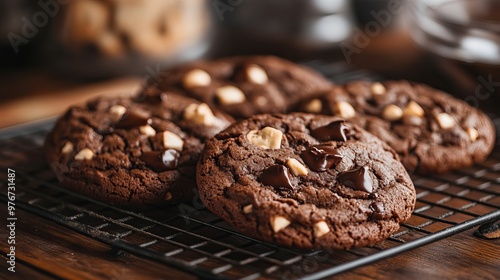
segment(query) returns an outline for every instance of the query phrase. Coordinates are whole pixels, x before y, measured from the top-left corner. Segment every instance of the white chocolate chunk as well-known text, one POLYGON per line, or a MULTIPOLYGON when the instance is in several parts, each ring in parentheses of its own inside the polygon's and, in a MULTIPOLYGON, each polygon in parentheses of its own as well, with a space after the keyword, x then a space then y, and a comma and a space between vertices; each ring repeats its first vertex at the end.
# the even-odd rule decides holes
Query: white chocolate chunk
POLYGON ((371 85, 370 89, 372 93, 378 95, 382 95, 386 93, 386 90, 384 86, 380 82, 376 82, 371 85))
POLYGON ((279 130, 275 129, 271 127, 266 127, 260 130, 253 130, 249 132, 246 136, 247 140, 248 140, 253 144, 261 148, 268 149, 279 149, 281 146, 281 142, 283 133, 279 130))
POLYGON ((195 88, 193 87, 209 86, 212 81, 212 80, 209 74, 205 71, 201 69, 194 69, 185 74, 185 75, 183 79, 183 85, 186 89, 195 88))
POLYGON ((440 114, 436 115, 436 119, 439 125, 442 129, 449 129, 455 126, 456 123, 452 116, 446 113, 438 113, 440 114))
POLYGON ((321 221, 316 223, 313 225, 314 230, 314 234, 316 238, 319 238, 329 232, 330 232, 330 228, 329 227, 325 221, 321 221))
POLYGON ((356 113, 352 105, 347 102, 343 101, 341 101, 336 103, 336 109, 337 115, 343 118, 348 119, 354 117, 356 113))
POLYGON ((253 206, 254 205, 250 204, 243 207, 243 212, 246 214, 248 214, 252 212, 253 210, 253 206))
POLYGON ((410 101, 405 107, 402 114, 412 116, 423 117, 424 115, 424 111, 422 107, 417 103, 414 101, 410 101))
POLYGON ((479 134, 478 130, 472 127, 469 127, 467 130, 467 132, 471 141, 474 142, 476 141, 479 135, 479 134))
POLYGON ((74 158, 79 161, 84 160, 89 160, 93 158, 94 154, 94 152, 88 148, 84 148, 77 153, 74 158))
POLYGON ((163 144, 165 148, 170 149, 174 149, 180 152, 181 150, 182 152, 184 142, 181 137, 180 137, 176 134, 169 131, 165 131, 164 133, 163 131, 163 144))
POLYGON ((229 105, 241 103, 245 101, 246 97, 242 91, 238 88, 233 86, 227 85, 229 86, 224 86, 219 88, 215 90, 215 95, 219 101, 222 105, 229 105))
POLYGON ((268 78, 267 74, 263 68, 257 65, 249 65, 246 69, 246 74, 248 81, 253 82, 253 83, 262 85, 268 82, 268 78))
POLYGON ((209 126, 215 125, 217 123, 217 119, 207 104, 203 103, 200 104, 192 103, 185 108, 184 113, 184 118, 187 120, 192 121, 197 124, 209 126))
POLYGON ((126 112, 128 110, 123 106, 119 105, 115 105, 110 108, 110 113, 112 113, 113 114, 115 119, 117 120, 121 118, 126 112))
POLYGON ((145 126, 140 126, 139 129, 140 133, 149 136, 155 136, 156 134, 156 130, 155 132, 154 128, 149 125, 143 125, 145 126))
POLYGON ((308 172, 307 168, 296 159, 292 158, 288 158, 286 161, 286 165, 292 172, 295 176, 305 176, 309 173, 308 172))
POLYGON ((320 113, 322 110, 322 103, 320 99, 313 99, 307 103, 304 108, 306 112, 311 113, 320 113))
POLYGON ((385 119, 389 121, 396 121, 402 118, 403 114, 403 110, 399 107, 397 105, 391 104, 387 106, 384 109, 382 116, 385 119))
POLYGON ((285 228, 291 223, 289 220, 282 216, 277 215, 277 216, 272 217, 270 221, 271 222, 271 226, 274 232, 276 233, 285 228))
POLYGON ((72 152, 74 148, 74 145, 70 142, 69 141, 65 143, 61 150, 62 153, 64 154, 68 154, 72 152))

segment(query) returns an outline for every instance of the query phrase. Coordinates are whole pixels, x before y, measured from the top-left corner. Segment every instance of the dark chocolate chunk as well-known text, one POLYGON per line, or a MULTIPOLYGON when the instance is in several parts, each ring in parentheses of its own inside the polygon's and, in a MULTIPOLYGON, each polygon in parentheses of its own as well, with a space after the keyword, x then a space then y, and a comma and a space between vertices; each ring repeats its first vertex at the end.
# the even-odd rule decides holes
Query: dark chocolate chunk
POLYGON ((156 151, 144 152, 139 158, 152 168, 157 171, 161 171, 172 170, 176 168, 177 166, 180 155, 179 152, 173 149, 168 149, 161 151, 156 151))
POLYGON ((373 213, 371 216, 374 218, 381 219, 382 219, 386 213, 385 212, 385 208, 383 203, 381 202, 374 202, 369 205, 371 211, 372 209, 373 213))
POLYGON ((130 129, 146 125, 152 123, 152 120, 149 118, 139 114, 135 112, 131 112, 129 113, 125 113, 119 121, 115 126, 116 128, 121 129, 130 129))
POLYGON ((349 131, 349 128, 345 125, 343 120, 338 120, 332 122, 325 126, 319 127, 315 129, 311 132, 312 136, 321 141, 331 141, 329 140, 337 141, 341 141, 345 142, 347 139, 346 133, 349 131))
POLYGON ((339 182, 348 187, 358 190, 360 190, 371 193, 373 190, 373 182, 370 176, 369 177, 368 167, 364 166, 363 167, 359 167, 349 171, 340 174, 338 177, 339 182))
POLYGON ((263 184, 268 185, 279 188, 282 187, 290 189, 293 189, 292 183, 290 181, 290 175, 287 167, 280 165, 275 165, 266 169, 261 175, 259 179, 263 184))
POLYGON ((301 157, 310 169, 318 172, 325 171, 329 169, 333 166, 341 161, 344 156, 338 152, 338 150, 331 146, 323 145, 316 145, 310 147, 301 153, 301 157))

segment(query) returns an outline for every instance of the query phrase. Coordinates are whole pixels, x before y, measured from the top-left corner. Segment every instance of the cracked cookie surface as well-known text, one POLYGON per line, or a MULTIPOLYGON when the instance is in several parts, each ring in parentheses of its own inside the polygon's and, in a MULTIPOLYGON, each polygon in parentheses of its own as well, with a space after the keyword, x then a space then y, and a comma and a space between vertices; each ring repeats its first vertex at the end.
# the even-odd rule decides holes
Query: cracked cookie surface
POLYGON ((319 92, 315 96, 303 101, 295 107, 297 111, 340 116, 359 125, 390 145, 399 155, 403 163, 409 172, 430 173, 436 172, 441 173, 468 166, 484 160, 489 154, 493 148, 495 139, 495 131, 491 120, 481 111, 445 93, 421 84, 404 81, 391 81, 381 82, 355 81, 342 86, 335 86, 330 89, 319 92))
POLYGON ((409 218, 415 203, 415 190, 410 178, 394 151, 387 145, 369 133, 352 124, 333 117, 299 113, 287 115, 258 115, 232 125, 207 142, 197 167, 197 180, 201 199, 205 206, 244 234, 269 242, 302 248, 326 248, 345 249, 373 244, 388 237, 399 228, 399 223, 409 218))
POLYGON ((210 109, 207 105, 186 97, 170 94, 161 94, 114 98, 100 98, 93 100, 82 106, 72 106, 64 115, 59 118, 52 132, 48 134, 45 144, 45 152, 48 163, 61 183, 66 187, 96 199, 114 204, 133 206, 154 205, 169 202, 174 203, 188 199, 192 196, 195 186, 195 167, 205 141, 230 124, 233 118, 221 113, 210 109))
POLYGON ((200 61, 182 65, 164 72, 158 77, 159 83, 150 86, 161 90, 173 92, 191 97, 202 101, 231 115, 236 118, 243 118, 262 113, 285 113, 290 105, 314 91, 327 88, 332 84, 320 74, 311 69, 274 56, 241 56, 214 60, 200 61))

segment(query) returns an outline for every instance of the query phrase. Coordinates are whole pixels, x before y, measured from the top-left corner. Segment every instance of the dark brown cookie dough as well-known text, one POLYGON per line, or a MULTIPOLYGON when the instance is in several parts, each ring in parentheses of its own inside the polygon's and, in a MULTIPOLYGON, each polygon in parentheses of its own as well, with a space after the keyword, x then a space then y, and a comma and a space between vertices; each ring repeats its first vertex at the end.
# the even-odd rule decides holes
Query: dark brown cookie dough
POLYGON ((399 228, 399 223, 409 218, 415 203, 415 191, 412 181, 394 151, 379 139, 356 126, 333 117, 297 113, 288 115, 259 115, 234 124, 207 142, 197 168, 197 179, 201 199, 207 208, 247 235, 269 242, 302 248, 328 248, 345 249, 373 244, 387 238, 399 228))
POLYGON ((163 94, 152 96, 141 96, 130 98, 100 98, 89 102, 85 105, 71 107, 57 122, 53 131, 47 136, 45 144, 46 157, 50 166, 65 187, 84 194, 96 199, 115 204, 134 206, 161 204, 167 202, 175 203, 190 198, 195 187, 195 167, 205 141, 229 125, 232 119, 224 114, 212 111, 207 105, 186 97, 172 94, 163 94))
POLYGON ((340 116, 359 125, 387 143, 398 153, 407 170, 411 172, 416 171, 420 173, 446 172, 450 170, 465 167, 484 160, 493 148, 495 139, 495 130, 489 118, 479 110, 445 93, 421 84, 404 81, 390 81, 373 83, 366 81, 357 81, 341 86, 335 86, 328 90, 318 92, 316 96, 302 101, 296 107, 298 111, 340 116))
POLYGON ((237 118, 244 118, 261 113, 284 113, 290 105, 314 91, 326 88, 332 84, 319 74, 312 70, 283 59, 271 56, 250 56, 248 57, 235 57, 209 61, 198 61, 171 69, 163 73, 158 77, 159 83, 152 84, 151 87, 186 95, 202 101, 227 113, 237 118))

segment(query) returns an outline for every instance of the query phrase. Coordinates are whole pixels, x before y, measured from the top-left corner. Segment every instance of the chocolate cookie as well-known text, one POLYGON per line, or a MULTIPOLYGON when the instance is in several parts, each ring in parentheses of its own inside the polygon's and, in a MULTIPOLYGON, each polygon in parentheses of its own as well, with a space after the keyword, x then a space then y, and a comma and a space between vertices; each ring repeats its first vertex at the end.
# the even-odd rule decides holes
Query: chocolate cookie
POLYGON ((297 106, 299 111, 335 115, 354 122, 389 144, 399 155, 407 170, 411 172, 428 173, 436 172, 441 173, 454 169, 465 167, 484 160, 493 148, 495 139, 495 130, 489 118, 479 110, 445 93, 421 84, 404 81, 392 81, 371 83, 367 81, 356 81, 343 86, 335 86, 328 90, 320 92, 316 96, 303 101, 297 106))
POLYGON ((130 98, 101 98, 94 100, 83 106, 72 106, 57 122, 54 129, 46 138, 45 149, 48 162, 60 181, 65 187, 103 201, 115 204, 134 206, 161 204, 165 202, 177 202, 190 198, 195 187, 195 167, 205 141, 230 124, 232 118, 220 112, 213 112, 207 105, 186 97, 170 94, 162 94, 153 96, 141 96, 130 98))
POLYGON ((388 237, 399 228, 399 223, 409 218, 413 209, 416 197, 413 183, 393 150, 380 140, 357 126, 334 117, 297 113, 288 115, 259 115, 234 124, 207 142, 197 168, 197 180, 201 199, 207 208, 247 235, 269 242, 302 248, 330 248, 345 249, 373 244, 388 237))
POLYGON ((208 61, 199 61, 172 69, 161 74, 158 78, 159 83, 151 86, 163 91, 168 91, 186 95, 202 101, 227 113, 237 118, 245 118, 260 113, 284 113, 290 105, 314 91, 326 88, 332 84, 319 74, 310 69, 276 57, 268 56, 252 56, 248 57, 237 57, 208 61))

